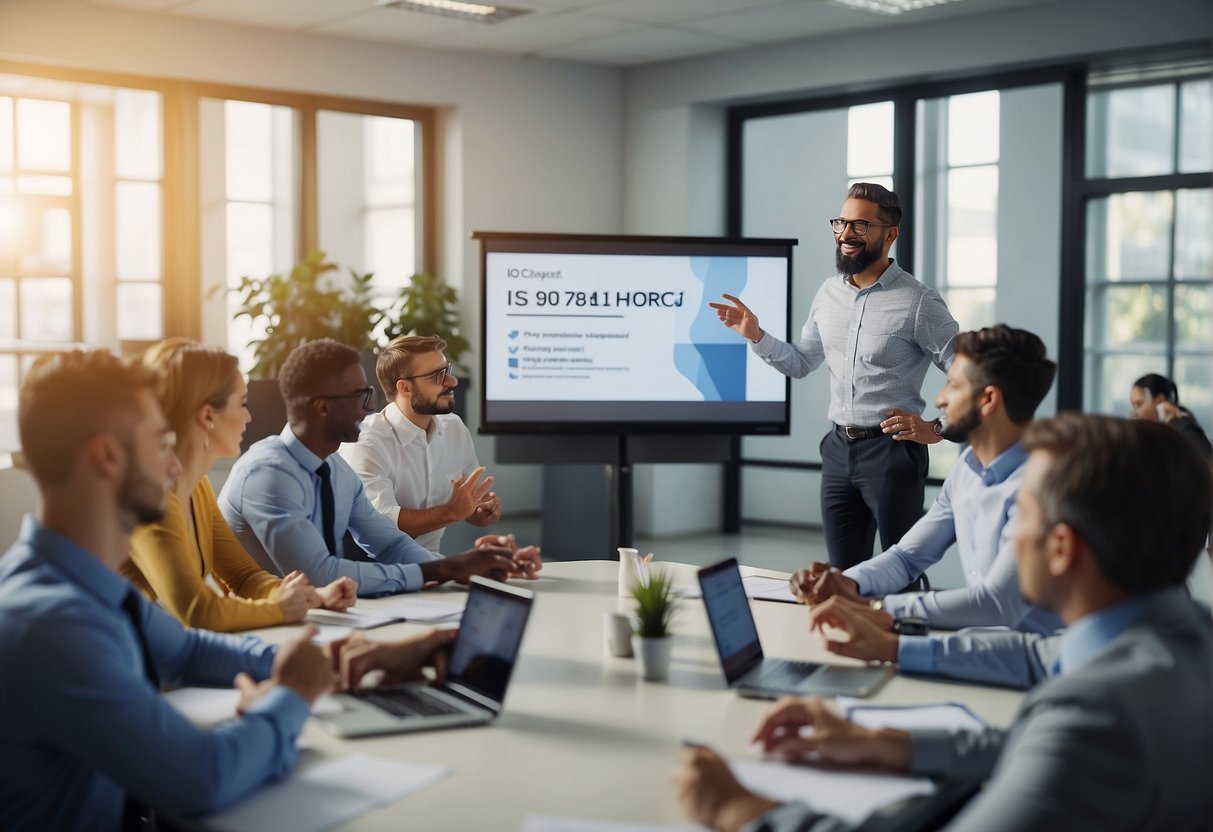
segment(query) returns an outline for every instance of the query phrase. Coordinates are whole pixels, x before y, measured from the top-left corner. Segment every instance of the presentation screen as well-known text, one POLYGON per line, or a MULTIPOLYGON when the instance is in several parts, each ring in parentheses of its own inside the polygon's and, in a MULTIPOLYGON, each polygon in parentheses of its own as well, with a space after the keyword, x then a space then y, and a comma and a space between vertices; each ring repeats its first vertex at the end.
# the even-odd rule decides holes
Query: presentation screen
POLYGON ((752 353, 744 338, 725 327, 707 304, 725 293, 741 297, 759 318, 763 330, 780 339, 788 338, 793 240, 763 240, 475 233, 482 245, 482 433, 525 432, 763 434, 788 434, 790 382, 752 353))

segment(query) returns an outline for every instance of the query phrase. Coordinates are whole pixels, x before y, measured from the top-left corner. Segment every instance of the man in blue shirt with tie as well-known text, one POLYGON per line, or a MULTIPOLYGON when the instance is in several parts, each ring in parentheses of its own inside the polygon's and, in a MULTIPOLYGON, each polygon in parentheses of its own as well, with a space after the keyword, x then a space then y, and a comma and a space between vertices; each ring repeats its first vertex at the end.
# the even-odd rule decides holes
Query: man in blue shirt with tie
MULTIPOLYGON (((1049 668, 1051 676, 1028 692, 1010 728, 970 731, 872 729, 847 721, 816 699, 785 701, 766 717, 754 737, 768 752, 792 760, 875 767, 921 775, 989 782, 945 828, 953 832, 1206 830, 1213 827, 1213 797, 1208 780, 1213 764, 1213 625, 1208 608, 1190 598, 1183 583, 1203 549, 1213 513, 1213 485, 1209 468, 1181 435, 1159 424, 1068 413, 1033 424, 1023 438, 1029 457, 1018 501, 1015 542, 1021 592, 1033 602, 1058 613, 1068 628, 1052 638, 1012 631, 973 633, 973 647, 1049 668)), ((712 750, 686 749, 676 780, 683 805, 696 821, 723 832, 843 832, 857 825, 820 813, 804 803, 778 804, 742 787, 712 750)))
POLYGON ((34 364, 21 388, 18 419, 23 452, 41 493, 38 517, 27 516, 17 541, 0 563, 0 829, 111 830, 140 827, 152 808, 180 815, 213 813, 289 770, 297 759, 296 741, 312 702, 335 685, 332 661, 305 636, 279 649, 256 640, 183 629, 176 620, 149 603, 118 573, 129 553, 129 535, 136 524, 155 521, 163 514, 171 481, 179 472, 172 433, 156 401, 147 372, 103 351, 60 354, 34 364), (160 683, 231 686, 234 680, 242 690, 241 717, 208 731, 196 727, 159 697, 160 683))
MULTIPOLYGON (((933 628, 954 629, 969 626, 1004 626, 1048 635, 1061 625, 1057 616, 1024 602, 1018 587, 1012 535, 1016 495, 1022 480, 1026 455, 1020 439, 1052 384, 1056 364, 1047 358, 1044 344, 1034 333, 1000 324, 977 331, 960 333, 953 339, 954 359, 936 403, 946 417, 945 439, 968 443, 927 514, 916 523, 897 544, 871 560, 841 572, 819 562, 792 577, 792 589, 804 602, 835 608, 855 601, 870 609, 873 619, 889 628, 896 619, 914 618, 933 628), (955 542, 964 574, 966 587, 922 593, 898 592, 941 560, 955 542)), ((907 638, 902 650, 928 649, 907 638)))
POLYGON ((359 595, 418 591, 427 583, 451 581, 466 583, 474 574, 501 578, 526 572, 523 565, 515 563, 509 549, 489 544, 445 559, 428 551, 374 508, 358 476, 337 452, 342 442, 357 442, 360 422, 369 414, 373 393, 356 351, 331 339, 318 339, 295 348, 279 370, 278 381, 290 420, 279 435, 259 440, 236 462, 219 496, 220 510, 246 551, 266 570, 281 575, 301 570, 315 586, 323 586, 345 575, 357 581, 359 595), (347 528, 367 559, 353 560, 343 557, 342 543, 347 528))

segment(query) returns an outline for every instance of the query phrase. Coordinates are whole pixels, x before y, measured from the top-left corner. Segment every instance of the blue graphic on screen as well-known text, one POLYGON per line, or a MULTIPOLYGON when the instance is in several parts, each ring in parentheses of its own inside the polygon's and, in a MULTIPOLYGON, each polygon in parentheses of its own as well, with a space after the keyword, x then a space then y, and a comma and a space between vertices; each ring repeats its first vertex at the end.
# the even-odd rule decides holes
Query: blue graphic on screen
POLYGON ((741 296, 747 281, 746 259, 739 257, 691 257, 690 264, 692 273, 704 286, 702 296, 705 300, 700 306, 685 335, 687 341, 674 343, 674 364, 678 371, 696 386, 706 401, 744 401, 746 397, 746 346, 735 332, 723 326, 714 312, 705 302, 709 299, 715 300, 723 293, 741 296))

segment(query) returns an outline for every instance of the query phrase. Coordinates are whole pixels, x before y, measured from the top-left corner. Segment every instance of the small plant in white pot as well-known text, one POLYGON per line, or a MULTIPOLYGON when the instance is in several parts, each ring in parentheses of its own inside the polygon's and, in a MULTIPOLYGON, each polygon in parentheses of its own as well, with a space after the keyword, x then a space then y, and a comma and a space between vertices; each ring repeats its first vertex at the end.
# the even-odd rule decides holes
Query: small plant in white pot
POLYGON ((654 571, 647 580, 637 585, 632 594, 638 605, 635 615, 634 632, 631 640, 642 678, 648 681, 665 681, 668 677, 673 638, 668 628, 679 599, 674 593, 673 580, 664 572, 654 571))

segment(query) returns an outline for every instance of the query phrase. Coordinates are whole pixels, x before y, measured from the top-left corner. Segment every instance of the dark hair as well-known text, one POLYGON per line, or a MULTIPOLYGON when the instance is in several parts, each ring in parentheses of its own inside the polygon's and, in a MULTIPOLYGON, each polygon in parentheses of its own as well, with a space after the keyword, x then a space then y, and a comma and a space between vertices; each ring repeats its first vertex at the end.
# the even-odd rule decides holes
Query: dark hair
POLYGON ((406 335, 398 337, 389 342, 379 355, 376 365, 376 376, 386 398, 390 401, 394 399, 396 392, 395 386, 397 381, 412 373, 412 360, 415 355, 445 350, 447 342, 439 336, 406 335))
POLYGON ((881 220, 892 226, 899 226, 902 218, 902 210, 900 201, 897 195, 883 186, 875 183, 858 182, 850 186, 847 193, 847 198, 867 201, 875 203, 878 207, 878 215, 881 220))
POLYGON ((1017 425, 1025 425, 1033 418, 1036 409, 1051 387, 1057 365, 1047 358, 1045 346, 1039 337, 1029 331, 1013 328, 1001 323, 979 330, 958 333, 953 340, 953 354, 966 356, 973 364, 969 374, 970 380, 977 390, 992 385, 1001 391, 1009 418, 1017 425))
POLYGON ((41 357, 27 373, 19 392, 18 423, 22 451, 31 472, 42 487, 60 485, 69 478, 83 447, 97 434, 122 428, 123 438, 128 438, 131 426, 120 423, 124 416, 133 422, 138 413, 137 390, 153 390, 152 374, 139 364, 103 350, 75 351, 41 357))
POLYGON ((1180 403, 1176 384, 1171 379, 1156 373, 1149 373, 1136 380, 1131 386, 1140 388, 1150 393, 1152 397, 1156 398, 1160 397, 1177 405, 1180 403))
POLYGON ((312 398, 327 393, 333 380, 350 366, 360 361, 359 352, 332 339, 325 338, 304 343, 291 351, 279 371, 278 378, 279 389, 288 409, 288 413, 294 414, 297 408, 307 404, 312 398))
POLYGON ((1087 542, 1106 581, 1137 595, 1184 584, 1204 544, 1213 518, 1213 477, 1209 467, 1178 432, 1157 423, 1065 412, 1055 418, 1036 421, 1027 430, 1023 444, 1028 451, 1044 451, 1053 457, 1037 494, 1043 511, 1045 531, 1058 524, 1068 524, 1087 542))

